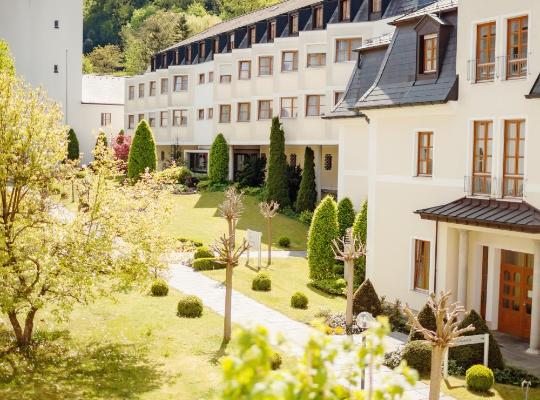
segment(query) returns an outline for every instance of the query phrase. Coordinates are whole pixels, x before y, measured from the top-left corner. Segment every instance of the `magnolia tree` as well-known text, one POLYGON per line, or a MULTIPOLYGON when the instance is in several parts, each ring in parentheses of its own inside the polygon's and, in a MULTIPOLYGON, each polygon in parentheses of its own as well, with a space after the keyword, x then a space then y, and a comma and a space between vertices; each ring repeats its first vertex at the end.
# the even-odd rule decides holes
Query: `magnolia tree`
POLYGON ((93 168, 76 181, 79 204, 77 211, 68 211, 60 203, 57 188, 67 187, 73 177, 72 164, 62 162, 67 156, 67 128, 61 124, 63 119, 59 106, 48 98, 41 89, 35 90, 16 78, 0 73, 0 196, 0 310, 9 318, 18 346, 26 346, 31 342, 36 315, 45 307, 56 317, 65 317, 76 303, 87 303, 97 296, 110 294, 139 282, 143 283, 152 276, 146 263, 140 261, 143 256, 154 252, 153 246, 146 246, 141 234, 150 222, 159 219, 162 211, 152 205, 160 192, 144 184, 119 187, 113 178, 118 174, 111 150, 102 145, 97 146, 93 168))
POLYGON ((113 149, 115 158, 120 162, 120 166, 122 170, 127 170, 127 163, 132 139, 130 135, 126 135, 122 129, 119 134, 113 139, 113 149))

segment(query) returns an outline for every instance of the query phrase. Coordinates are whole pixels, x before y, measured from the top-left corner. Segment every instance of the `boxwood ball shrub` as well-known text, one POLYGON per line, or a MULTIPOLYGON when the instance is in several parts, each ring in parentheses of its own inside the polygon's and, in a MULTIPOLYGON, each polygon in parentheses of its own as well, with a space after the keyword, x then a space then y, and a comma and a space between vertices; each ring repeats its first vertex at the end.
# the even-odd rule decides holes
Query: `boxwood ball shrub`
POLYGON ((167 295, 169 291, 169 287, 166 281, 162 279, 157 279, 152 283, 151 288, 151 295, 159 297, 163 296, 167 296, 167 295))
POLYGON ((290 245, 290 239, 288 237, 284 236, 278 239, 278 243, 280 247, 283 247, 288 248, 290 245))
POLYGON ((271 281, 270 277, 267 273, 263 272, 259 272, 255 277, 252 282, 252 289, 256 291, 270 291, 271 289, 271 281))
POLYGON ((188 318, 196 318, 201 317, 203 310, 203 305, 202 301, 199 297, 192 295, 188 295, 181 298, 177 306, 178 316, 188 318))
POLYGON ((204 246, 201 246, 196 249, 194 253, 194 259, 207 258, 213 258, 214 256, 213 252, 211 250, 204 246))
POLYGON ((306 295, 301 292, 297 292, 292 295, 291 300, 291 307, 299 309, 307 309, 308 307, 308 299, 306 295))
POLYGON ((481 392, 487 392, 493 387, 494 383, 494 375, 491 369, 482 365, 474 365, 466 371, 466 383, 468 388, 474 391, 481 392))
POLYGON ((431 359, 431 345, 424 341, 412 341, 407 343, 404 347, 403 352, 403 360, 405 360, 409 366, 417 370, 420 375, 426 375, 430 373, 431 359))
POLYGON ((210 270, 221 269, 225 268, 225 264, 217 262, 216 258, 214 257, 209 257, 207 258, 200 258, 196 259, 192 262, 192 266, 193 270, 198 271, 203 271, 210 270))

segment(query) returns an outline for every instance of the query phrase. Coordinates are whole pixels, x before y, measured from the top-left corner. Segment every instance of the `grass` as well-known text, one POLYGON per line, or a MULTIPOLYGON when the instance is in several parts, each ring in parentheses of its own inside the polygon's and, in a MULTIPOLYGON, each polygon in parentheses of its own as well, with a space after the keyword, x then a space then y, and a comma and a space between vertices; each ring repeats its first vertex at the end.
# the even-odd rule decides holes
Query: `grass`
MULTIPOLYGON (((260 270, 270 273, 273 288, 268 292, 258 292, 251 289, 252 281, 256 274, 255 267, 245 267, 245 259, 241 261, 239 266, 234 269, 233 287, 240 292, 298 321, 309 323, 315 318, 315 314, 322 308, 329 309, 334 312, 345 312, 346 300, 339 296, 331 296, 309 286, 309 272, 307 262, 304 258, 289 257, 287 258, 274 258, 271 267, 264 267, 260 270), (300 291, 307 295, 309 302, 308 310, 295 309, 290 306, 290 298, 295 291, 300 291)), ((225 269, 205 271, 204 274, 216 280, 224 282, 225 276, 225 269)), ((251 264, 255 263, 254 259, 251 259, 251 264)))
MULTIPOLYGON (((171 217, 164 225, 165 230, 175 236, 196 239, 207 245, 213 242, 227 231, 226 221, 220 216, 217 207, 223 200, 224 196, 223 192, 204 192, 199 194, 187 195, 173 195, 173 207, 171 217)), ((272 237, 273 246, 278 248, 277 241, 282 236, 287 236, 291 241, 289 250, 306 250, 306 244, 308 227, 297 220, 278 214, 272 221, 273 230, 272 237)), ((263 252, 268 242, 266 221, 260 213, 258 208, 259 200, 251 196, 245 196, 244 204, 245 208, 237 226, 237 241, 245 237, 247 229, 263 232, 263 252)))
MULTIPOLYGON (((70 322, 57 324, 40 320, 36 337, 44 339, 34 350, 29 360, 12 353, 0 357, 0 398, 6 400, 45 399, 49 400, 72 399, 200 399, 212 398, 221 381, 221 370, 218 360, 227 351, 222 344, 222 317, 205 308, 202 318, 186 320, 176 316, 176 309, 179 293, 172 290, 167 297, 156 298, 139 293, 120 294, 117 302, 103 298, 90 306, 78 307, 73 311, 70 322)), ((8 343, 8 333, 4 330, 0 336, 0 356, 8 343)), ((48 318, 44 313, 37 318, 48 318)))

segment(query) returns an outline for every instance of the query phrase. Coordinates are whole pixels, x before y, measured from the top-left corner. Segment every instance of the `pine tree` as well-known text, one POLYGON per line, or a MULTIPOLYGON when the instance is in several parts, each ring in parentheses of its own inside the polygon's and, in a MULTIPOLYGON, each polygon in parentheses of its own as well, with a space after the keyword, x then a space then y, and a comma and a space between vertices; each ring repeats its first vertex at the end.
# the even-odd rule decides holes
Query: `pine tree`
POLYGON ((338 203, 338 216, 339 232, 339 236, 342 237, 345 235, 347 229, 353 226, 355 219, 355 215, 354 208, 352 202, 349 198, 345 197, 338 203))
MULTIPOLYGON (((367 220, 368 204, 366 199, 362 205, 360 212, 356 216, 353 226, 353 234, 365 245, 367 245, 367 220)), ((366 256, 363 256, 356 260, 355 266, 355 270, 354 283, 355 287, 359 286, 365 279, 366 263, 366 256)))
POLYGON ((150 171, 155 171, 157 163, 156 147, 152 131, 145 120, 143 120, 138 124, 130 149, 128 159, 128 178, 133 179, 138 179, 141 174, 145 172, 147 167, 150 171))
POLYGON ((315 210, 308 236, 308 263, 310 271, 310 278, 314 280, 320 280, 332 278, 334 275, 333 269, 335 262, 335 256, 332 247, 332 241, 337 238, 339 231, 337 216, 337 207, 335 202, 330 196, 326 196, 315 210))
POLYGON ((317 198, 315 175, 314 152, 310 147, 306 147, 304 157, 304 167, 296 203, 296 211, 299 213, 306 210, 310 211, 314 211, 317 198))
POLYGON ((79 143, 76 135, 74 130, 70 129, 68 133, 68 146, 67 150, 68 154, 67 156, 68 160, 78 160, 80 155, 79 147, 79 143))
POLYGON ((277 116, 272 119, 272 124, 270 136, 270 150, 268 167, 267 188, 267 201, 276 201, 282 209, 288 207, 290 204, 288 189, 287 174, 287 162, 285 152, 285 139, 284 132, 277 116))
POLYGON ((219 133, 214 140, 210 150, 209 161, 209 178, 213 184, 219 184, 226 183, 228 179, 229 165, 229 150, 227 142, 223 134, 219 133))

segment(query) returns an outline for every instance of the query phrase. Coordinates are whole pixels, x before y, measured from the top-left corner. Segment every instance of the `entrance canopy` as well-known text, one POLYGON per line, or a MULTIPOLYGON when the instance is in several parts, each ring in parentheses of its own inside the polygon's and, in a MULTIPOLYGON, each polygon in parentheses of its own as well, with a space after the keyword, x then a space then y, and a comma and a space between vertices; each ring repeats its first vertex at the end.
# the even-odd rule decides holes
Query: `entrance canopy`
POLYGON ((540 233, 540 210, 525 202, 510 201, 491 199, 482 199, 464 197, 449 203, 415 211, 423 219, 454 223, 467 225, 478 226, 522 232, 531 233, 540 233))

